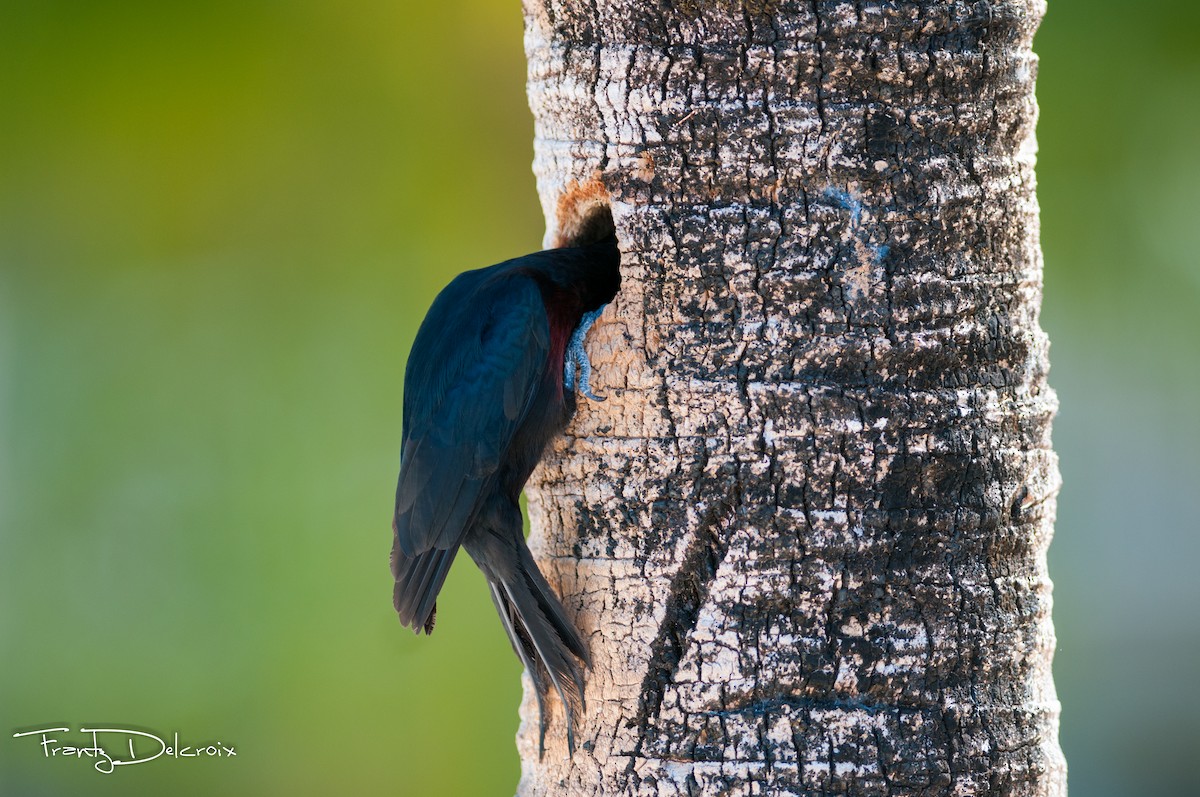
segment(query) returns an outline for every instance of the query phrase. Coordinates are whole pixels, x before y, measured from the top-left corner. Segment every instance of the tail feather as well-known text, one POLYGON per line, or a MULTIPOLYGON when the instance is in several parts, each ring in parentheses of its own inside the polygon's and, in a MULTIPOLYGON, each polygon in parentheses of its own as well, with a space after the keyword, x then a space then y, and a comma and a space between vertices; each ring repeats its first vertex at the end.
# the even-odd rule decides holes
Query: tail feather
POLYGON ((418 633, 423 630, 427 634, 432 632, 436 618, 436 598, 443 585, 458 548, 457 546, 447 549, 431 549, 413 557, 406 557, 398 546, 394 546, 391 559, 392 572, 395 579, 394 594, 394 605, 402 623, 418 633))
POLYGON ((502 586, 496 582, 489 582, 492 599, 514 649, 534 683, 539 715, 539 758, 544 754, 544 742, 547 726, 544 698, 546 686, 542 673, 543 668, 533 659, 528 651, 532 649, 532 645, 513 609, 512 604, 502 586))
POLYGON ((567 728, 568 749, 573 754, 575 746, 575 717, 585 709, 583 676, 576 659, 590 666, 590 660, 585 645, 567 619, 559 602, 525 548, 521 560, 528 559, 529 567, 519 566, 513 578, 504 578, 489 569, 487 573, 495 603, 513 647, 530 674, 536 690, 539 709, 539 754, 544 753, 544 738, 547 725, 543 696, 552 685, 563 703, 567 728))
POLYGON ((553 626, 559 638, 574 655, 590 668, 591 662, 589 651, 571 621, 566 617, 562 606, 556 594, 545 579, 526 545, 520 545, 518 549, 521 573, 527 578, 546 618, 553 626))

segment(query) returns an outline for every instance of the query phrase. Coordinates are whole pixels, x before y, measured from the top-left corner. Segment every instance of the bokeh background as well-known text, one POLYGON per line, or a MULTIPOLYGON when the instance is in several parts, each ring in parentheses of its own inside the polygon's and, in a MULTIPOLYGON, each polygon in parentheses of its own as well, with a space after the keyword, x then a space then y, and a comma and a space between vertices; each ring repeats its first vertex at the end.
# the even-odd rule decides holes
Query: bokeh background
MULTIPOLYGON (((543 228, 530 171, 532 123, 525 101, 521 18, 518 0, 163 3, 0 1, 0 795, 504 795, 515 789, 519 672, 477 572, 464 561, 449 577, 435 639, 419 640, 397 626, 386 566, 404 358, 428 302, 453 273, 538 248, 543 228), (99 776, 84 762, 42 760, 34 740, 10 738, 18 728, 114 723, 236 745, 237 759, 163 761, 99 776)), ((1052 557, 1059 648, 1055 665, 1072 794, 1090 797, 1200 795, 1195 763, 1200 753, 1200 521, 1200 201, 1200 6, 1179 0, 1053 0, 1039 36, 1040 183, 1047 274, 1043 323, 1053 340, 1051 380, 1063 403, 1054 433, 1065 481, 1052 557)))

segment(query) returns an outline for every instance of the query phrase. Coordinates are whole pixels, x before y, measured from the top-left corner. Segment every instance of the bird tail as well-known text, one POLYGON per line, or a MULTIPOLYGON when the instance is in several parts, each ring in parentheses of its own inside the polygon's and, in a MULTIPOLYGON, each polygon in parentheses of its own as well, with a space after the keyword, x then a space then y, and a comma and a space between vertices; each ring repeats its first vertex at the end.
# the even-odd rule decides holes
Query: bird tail
POLYGON ((544 742, 547 725, 544 697, 552 685, 563 703, 567 728, 568 749, 573 754, 575 746, 575 717, 585 709, 583 676, 578 662, 590 667, 590 656, 584 643, 565 614, 560 602, 542 575, 522 538, 517 541, 515 561, 511 561, 513 545, 504 545, 510 561, 497 561, 493 544, 483 556, 476 557, 470 544, 465 546, 487 576, 493 600, 513 647, 534 682, 539 712, 539 755, 544 754, 544 742))
POLYGON ((397 543, 393 545, 391 556, 391 569, 395 579, 394 592, 394 605, 402 624, 411 628, 419 634, 423 629, 426 634, 432 633, 436 618, 436 599, 458 550, 458 545, 448 549, 434 548, 411 557, 406 556, 397 543))

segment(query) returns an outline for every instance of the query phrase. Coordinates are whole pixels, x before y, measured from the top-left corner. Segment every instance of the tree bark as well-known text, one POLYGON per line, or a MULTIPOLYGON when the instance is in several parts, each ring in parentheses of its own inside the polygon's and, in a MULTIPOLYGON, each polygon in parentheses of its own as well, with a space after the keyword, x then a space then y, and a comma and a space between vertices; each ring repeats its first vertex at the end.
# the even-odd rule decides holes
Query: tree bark
POLYGON ((535 171, 549 226, 547 243, 570 243, 579 218, 598 203, 610 205, 623 251, 623 289, 587 339, 603 404, 584 401, 568 433, 530 481, 531 546, 592 648, 579 750, 567 756, 561 705, 551 699, 546 755, 538 758, 536 706, 527 679, 518 743, 524 764, 519 794, 1065 795, 1065 764, 1057 743, 1058 706, 1050 671, 1054 639, 1046 558, 1059 479, 1048 431, 1057 402, 1046 384, 1047 342, 1038 325, 1042 275, 1034 178, 1035 58, 1030 47, 1043 2, 835 2, 828 0, 524 0, 530 100, 536 122, 535 171))

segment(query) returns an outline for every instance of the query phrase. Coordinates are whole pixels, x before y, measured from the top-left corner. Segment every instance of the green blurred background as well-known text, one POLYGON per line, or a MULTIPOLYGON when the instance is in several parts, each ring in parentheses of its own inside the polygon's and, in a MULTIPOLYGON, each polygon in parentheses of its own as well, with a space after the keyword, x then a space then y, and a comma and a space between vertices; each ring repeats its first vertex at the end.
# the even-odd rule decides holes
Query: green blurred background
MULTIPOLYGON (((230 794, 511 795, 520 772, 514 748, 520 675, 477 572, 465 562, 450 575, 436 638, 427 643, 400 629, 389 604, 389 510, 397 459, 403 361, 422 313, 451 274, 537 248, 543 227, 530 170, 532 125, 526 103, 519 2, 167 2, 0 2, 0 795, 230 794), (17 728, 116 722, 236 745, 237 759, 158 762, 101 776, 79 761, 46 761, 17 728)), ((1056 582, 1057 678, 1073 794, 1090 797, 1200 794, 1194 764, 1200 752, 1200 537, 1195 506, 1200 487, 1200 201, 1200 11, 1183 1, 1053 0, 1039 37, 1040 177, 1047 287, 1043 321, 1053 340, 1053 382, 1063 402, 1055 433, 1065 481, 1050 568, 1056 582)))

